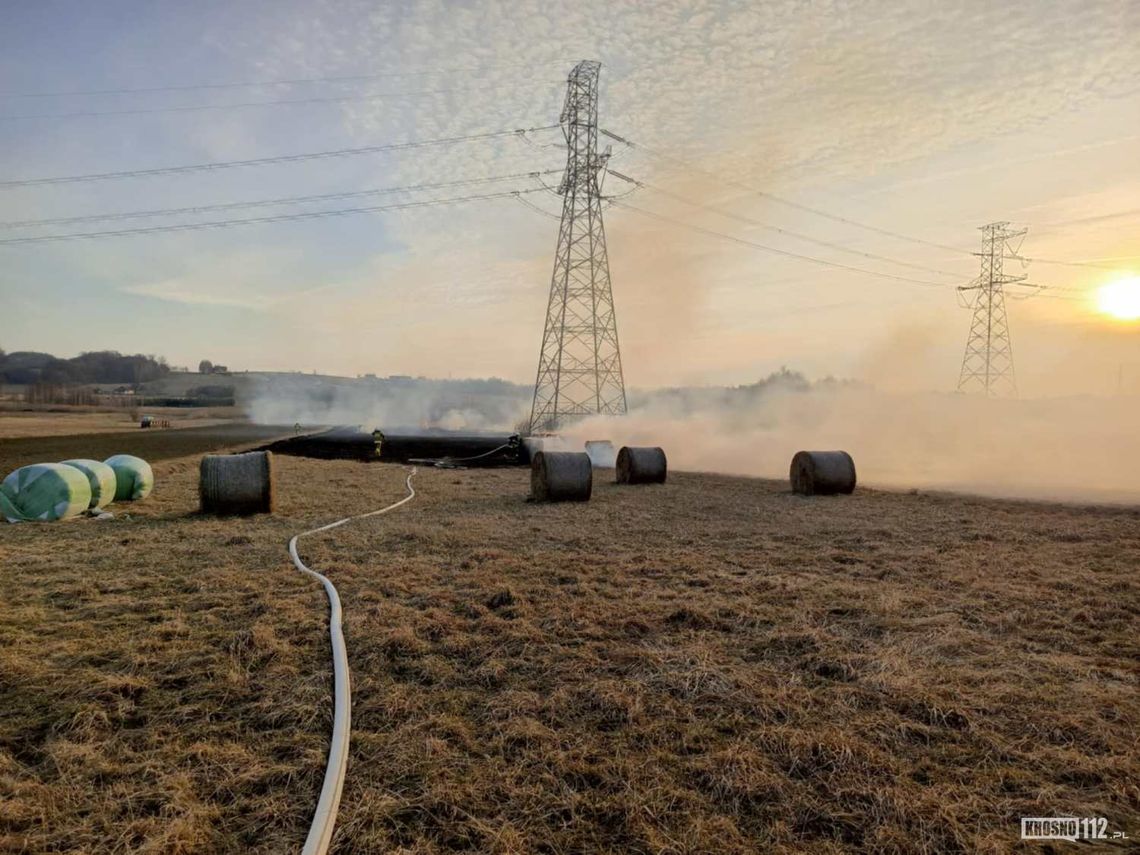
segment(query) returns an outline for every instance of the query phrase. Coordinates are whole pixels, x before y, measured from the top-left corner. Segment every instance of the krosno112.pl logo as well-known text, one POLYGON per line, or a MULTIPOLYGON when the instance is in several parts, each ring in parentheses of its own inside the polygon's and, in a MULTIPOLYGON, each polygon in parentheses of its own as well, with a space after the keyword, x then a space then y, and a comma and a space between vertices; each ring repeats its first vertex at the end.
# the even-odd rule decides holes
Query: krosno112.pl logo
POLYGON ((1069 841, 1090 840, 1126 839, 1129 835, 1119 831, 1108 832, 1108 820, 1102 817, 1035 817, 1033 818, 1021 818, 1021 839, 1026 840, 1065 840, 1069 841))

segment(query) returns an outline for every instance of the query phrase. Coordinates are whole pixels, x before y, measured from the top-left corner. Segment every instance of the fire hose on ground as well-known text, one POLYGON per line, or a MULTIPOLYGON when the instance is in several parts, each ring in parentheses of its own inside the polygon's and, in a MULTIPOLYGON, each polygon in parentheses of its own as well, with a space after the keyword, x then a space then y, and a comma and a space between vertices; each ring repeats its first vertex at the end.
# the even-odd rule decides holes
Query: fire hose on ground
POLYGON ((337 590, 328 578, 306 566, 298 556, 297 543, 300 538, 333 529, 352 521, 385 514, 412 500, 416 494, 411 482, 416 472, 414 466, 404 482, 408 493, 404 498, 378 510, 345 518, 329 524, 300 533, 290 540, 288 550, 296 568, 320 581, 324 588, 330 605, 329 626, 334 672, 334 695, 333 728, 323 784, 302 855, 325 855, 330 844, 345 779, 350 735, 351 703, 350 675, 342 626, 342 606, 337 590))

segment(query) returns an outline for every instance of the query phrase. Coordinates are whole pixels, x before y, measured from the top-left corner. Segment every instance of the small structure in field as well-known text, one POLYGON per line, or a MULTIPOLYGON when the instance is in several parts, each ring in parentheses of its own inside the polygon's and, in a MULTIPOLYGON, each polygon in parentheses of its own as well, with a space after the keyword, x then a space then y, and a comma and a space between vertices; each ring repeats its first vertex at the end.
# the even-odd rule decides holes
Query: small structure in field
POLYGON ((223 516, 272 513, 274 505, 274 473, 272 453, 265 451, 255 451, 240 454, 220 455, 206 455, 201 459, 199 488, 200 508, 203 513, 223 516))
POLYGON ((622 447, 617 455, 616 470, 616 481, 620 484, 644 484, 665 483, 667 475, 667 460, 664 451, 659 447, 622 447))
POLYGON ((556 452, 540 451, 533 455, 531 465, 531 500, 543 502, 572 501, 588 501, 592 493, 592 467, 589 455, 582 452, 556 452))
POLYGON ((790 480, 793 491, 802 495, 818 495, 851 494, 856 486, 856 471, 852 456, 844 451, 800 451, 794 455, 790 468, 790 480))

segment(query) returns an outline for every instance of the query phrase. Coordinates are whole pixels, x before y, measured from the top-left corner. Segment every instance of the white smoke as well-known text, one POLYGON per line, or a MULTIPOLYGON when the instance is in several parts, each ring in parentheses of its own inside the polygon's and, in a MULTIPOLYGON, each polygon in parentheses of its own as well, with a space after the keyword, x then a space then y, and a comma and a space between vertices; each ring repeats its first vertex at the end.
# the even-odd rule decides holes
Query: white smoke
POLYGON ((893 488, 931 488, 995 496, 1080 501, 1140 503, 1140 399, 1084 397, 1030 400, 998 400, 949 394, 892 394, 853 384, 825 383, 807 386, 778 382, 743 390, 653 396, 622 418, 592 418, 563 431, 568 446, 580 448, 585 440, 612 439, 615 445, 660 445, 666 450, 671 468, 786 479, 792 455, 799 450, 846 450, 854 456, 860 484, 893 488))
MULTIPOLYGON (((864 385, 831 381, 812 383, 786 370, 752 386, 693 388, 631 394, 630 414, 616 418, 596 417, 567 426, 549 446, 582 450, 586 441, 608 439, 620 445, 662 445, 672 468, 785 479, 792 456, 799 450, 846 450, 854 457, 860 484, 898 489, 939 489, 995 496, 1080 501, 1140 503, 1140 396, 1076 397, 1024 400, 990 399, 952 394, 883 392, 864 385)), ((417 379, 357 380, 290 375, 264 375, 255 379, 246 410, 257 423, 449 429, 515 431, 523 427, 531 400, 529 388, 499 380, 438 381, 417 379)))
POLYGON ((512 430, 524 417, 530 396, 525 388, 499 380, 473 380, 453 381, 406 378, 360 379, 321 377, 291 374, 251 376, 251 388, 243 404, 249 419, 260 424, 300 424, 310 426, 359 425, 370 430, 376 428, 442 428, 456 430, 512 430))

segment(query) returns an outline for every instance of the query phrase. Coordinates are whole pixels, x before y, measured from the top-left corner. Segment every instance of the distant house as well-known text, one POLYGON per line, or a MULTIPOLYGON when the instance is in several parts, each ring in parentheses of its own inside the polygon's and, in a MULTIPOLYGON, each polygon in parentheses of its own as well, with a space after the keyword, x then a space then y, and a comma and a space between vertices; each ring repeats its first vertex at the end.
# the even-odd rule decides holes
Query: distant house
POLYGON ((229 370, 227 366, 223 365, 213 365, 211 368, 209 373, 214 374, 228 374, 229 370))

